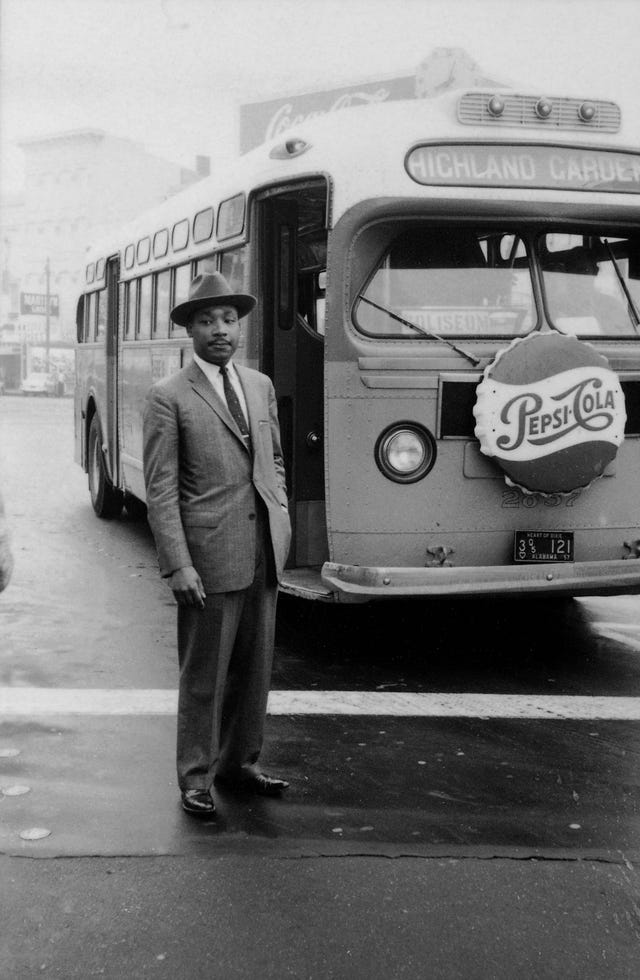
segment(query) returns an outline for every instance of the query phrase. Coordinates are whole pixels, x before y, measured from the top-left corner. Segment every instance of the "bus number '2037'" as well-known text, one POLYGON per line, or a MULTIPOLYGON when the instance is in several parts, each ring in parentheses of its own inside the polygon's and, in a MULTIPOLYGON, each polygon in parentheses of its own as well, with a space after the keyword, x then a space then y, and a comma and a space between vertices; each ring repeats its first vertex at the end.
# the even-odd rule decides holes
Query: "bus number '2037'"
POLYGON ((502 508, 519 508, 532 509, 540 505, 547 507, 557 507, 563 505, 566 507, 573 507, 576 500, 580 497, 581 491, 577 490, 566 495, 556 494, 545 496, 538 494, 525 494, 516 489, 506 489, 502 491, 502 508))

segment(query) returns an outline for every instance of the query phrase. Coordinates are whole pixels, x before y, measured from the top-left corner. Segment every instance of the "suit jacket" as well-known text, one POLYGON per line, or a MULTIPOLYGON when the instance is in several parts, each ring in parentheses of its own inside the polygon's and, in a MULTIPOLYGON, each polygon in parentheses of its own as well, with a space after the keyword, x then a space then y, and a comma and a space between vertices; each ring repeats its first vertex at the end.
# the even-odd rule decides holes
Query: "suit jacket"
POLYGON ((161 574, 166 577, 179 568, 192 564, 200 575, 206 593, 232 591, 248 587, 254 578, 256 541, 256 493, 266 505, 276 573, 280 579, 289 548, 291 534, 284 469, 274 389, 268 376, 236 364, 247 406, 252 447, 251 456, 230 413, 200 368, 194 363, 153 385, 148 394, 144 416, 144 468, 149 522, 155 538, 161 574))

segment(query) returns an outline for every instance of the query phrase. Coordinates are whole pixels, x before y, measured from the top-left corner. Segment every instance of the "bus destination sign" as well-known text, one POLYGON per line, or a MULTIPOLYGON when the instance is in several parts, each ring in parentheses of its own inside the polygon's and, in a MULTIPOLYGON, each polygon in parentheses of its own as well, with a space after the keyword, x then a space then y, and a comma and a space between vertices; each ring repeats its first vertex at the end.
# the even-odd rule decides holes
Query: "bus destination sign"
POLYGON ((410 177, 419 184, 443 186, 522 187, 633 193, 640 193, 640 155, 620 152, 589 150, 562 146, 544 147, 531 145, 448 144, 440 145, 417 146, 407 154, 406 168, 410 177))

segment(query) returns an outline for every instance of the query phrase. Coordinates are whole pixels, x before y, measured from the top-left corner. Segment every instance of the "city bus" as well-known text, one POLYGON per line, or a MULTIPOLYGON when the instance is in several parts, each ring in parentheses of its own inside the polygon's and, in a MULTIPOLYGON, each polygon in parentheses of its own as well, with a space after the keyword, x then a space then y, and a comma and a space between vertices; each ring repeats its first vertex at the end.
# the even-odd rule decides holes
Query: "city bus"
POLYGON ((320 601, 349 602, 451 596, 576 596, 640 592, 640 154, 619 104, 599 98, 460 89, 427 99, 350 108, 302 123, 162 203, 88 250, 84 290, 78 301, 75 403, 75 459, 86 471, 93 510, 103 519, 144 510, 142 413, 149 385, 189 363, 192 345, 183 328, 171 322, 170 309, 185 299, 193 276, 218 269, 237 290, 258 296, 257 308, 245 321, 237 360, 270 375, 276 389, 294 533, 282 591, 320 601))

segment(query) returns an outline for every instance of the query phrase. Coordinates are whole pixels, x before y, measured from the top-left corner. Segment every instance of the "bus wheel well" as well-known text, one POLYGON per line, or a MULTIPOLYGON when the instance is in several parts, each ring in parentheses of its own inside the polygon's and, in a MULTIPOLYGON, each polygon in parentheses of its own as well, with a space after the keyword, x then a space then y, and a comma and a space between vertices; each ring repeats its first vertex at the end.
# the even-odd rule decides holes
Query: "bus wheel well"
POLYGON ((119 516, 123 505, 123 493, 113 485, 107 472, 102 445, 103 441, 102 427, 98 413, 94 408, 89 423, 87 446, 87 466, 89 490, 94 511, 98 517, 109 519, 119 516))
POLYGON ((87 404, 84 423, 83 444, 83 449, 84 469, 87 473, 89 469, 89 434, 93 418, 96 414, 97 410, 95 402, 91 398, 87 404))

